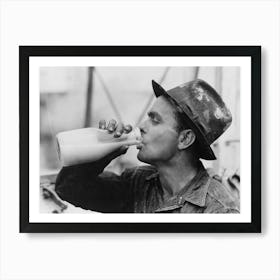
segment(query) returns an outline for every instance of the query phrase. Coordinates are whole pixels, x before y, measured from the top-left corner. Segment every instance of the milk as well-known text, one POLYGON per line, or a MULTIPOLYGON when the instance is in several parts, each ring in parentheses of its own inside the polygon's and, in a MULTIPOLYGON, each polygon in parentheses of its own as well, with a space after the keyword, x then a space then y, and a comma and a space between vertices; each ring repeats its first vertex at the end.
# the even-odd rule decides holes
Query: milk
POLYGON ((106 130, 103 130, 95 128, 84 128, 82 129, 72 130, 59 133, 56 135, 57 143, 57 150, 59 159, 63 166, 70 166, 85 163, 96 161, 104 157, 122 146, 127 146, 136 145, 140 143, 140 130, 137 128, 128 134, 122 134, 122 136, 116 138, 106 130))

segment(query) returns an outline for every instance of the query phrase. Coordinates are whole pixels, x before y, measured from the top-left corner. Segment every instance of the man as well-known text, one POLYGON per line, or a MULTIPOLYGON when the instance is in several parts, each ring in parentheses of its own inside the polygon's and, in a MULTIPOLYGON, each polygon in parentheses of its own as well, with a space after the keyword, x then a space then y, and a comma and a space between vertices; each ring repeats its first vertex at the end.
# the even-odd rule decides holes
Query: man
MULTIPOLYGON (((139 160, 150 165, 127 169, 119 176, 113 173, 102 171, 110 161, 116 157, 126 152, 127 147, 123 147, 97 162, 63 168, 58 176, 56 184, 56 191, 61 198, 77 206, 96 211, 114 213, 118 212, 151 213, 239 213, 239 205, 227 189, 217 180, 210 177, 199 159, 214 160, 215 156, 210 146, 229 126, 232 120, 231 114, 218 94, 209 84, 202 80, 194 80, 167 91, 154 81, 152 83, 155 94, 157 98, 152 108, 148 113, 148 119, 140 125, 142 141, 137 147, 139 151, 137 156, 139 160)), ((105 121, 100 121, 100 128, 106 129, 116 137, 131 131, 131 127, 118 124, 112 120, 107 126, 105 121)))

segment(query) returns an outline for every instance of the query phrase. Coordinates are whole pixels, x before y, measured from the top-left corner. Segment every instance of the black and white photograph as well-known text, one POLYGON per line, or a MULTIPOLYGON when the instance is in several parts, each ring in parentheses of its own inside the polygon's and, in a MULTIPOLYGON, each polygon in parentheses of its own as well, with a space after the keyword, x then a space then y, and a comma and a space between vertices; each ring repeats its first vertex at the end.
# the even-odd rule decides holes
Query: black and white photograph
POLYGON ((136 231, 194 232, 199 231, 247 231, 259 231, 260 222, 258 201, 252 197, 259 198, 259 186, 255 186, 253 192, 250 172, 256 172, 258 167, 252 168, 251 158, 259 156, 260 151, 256 141, 253 148, 252 132, 259 137, 258 124, 252 128, 253 118, 257 118, 260 94, 257 80, 251 83, 253 75, 257 78, 260 73, 258 63, 260 47, 109 47, 36 47, 20 46, 21 66, 29 68, 29 113, 22 107, 22 115, 29 114, 29 149, 29 167, 32 171, 29 186, 21 185, 21 189, 29 187, 29 196, 23 193, 21 200, 22 220, 25 213, 29 213, 29 222, 40 227, 39 231, 57 231, 72 223, 70 231, 136 231), (44 227, 44 223, 53 224, 54 228, 44 227), (40 150, 36 150, 39 141, 40 150), (28 55, 28 66, 25 60, 28 55))
MULTIPOLYGON (((100 67, 52 67, 40 68, 41 140, 41 168, 42 176, 53 170, 56 177, 55 190, 59 197, 78 207, 98 212, 165 213, 239 213, 239 165, 239 129, 239 68, 229 67, 100 67), (221 97, 223 84, 226 89, 223 97, 230 105, 226 105, 221 97), (153 77, 159 78, 160 84, 153 80, 153 77), (219 93, 209 84, 210 80, 219 93), (215 142, 213 151, 209 146, 215 142), (200 159, 208 161, 203 165, 200 159), (233 128, 226 133, 232 124, 233 128), (166 91, 161 85, 170 90, 166 91), (199 77, 204 76, 204 80, 199 77)), ((48 198, 48 188, 44 186, 44 194, 48 198)), ((67 207, 62 207, 60 212, 67 211, 67 207)), ((42 212, 46 203, 42 199, 42 212)))

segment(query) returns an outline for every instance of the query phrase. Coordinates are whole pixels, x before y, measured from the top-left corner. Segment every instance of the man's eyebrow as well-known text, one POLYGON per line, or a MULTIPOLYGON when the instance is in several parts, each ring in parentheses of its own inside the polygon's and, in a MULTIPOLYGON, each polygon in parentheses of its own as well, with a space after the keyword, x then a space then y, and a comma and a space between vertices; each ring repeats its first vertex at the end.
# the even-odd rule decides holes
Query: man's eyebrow
POLYGON ((150 111, 147 113, 149 117, 155 117, 159 119, 160 120, 162 120, 162 118, 160 114, 154 111, 150 111))

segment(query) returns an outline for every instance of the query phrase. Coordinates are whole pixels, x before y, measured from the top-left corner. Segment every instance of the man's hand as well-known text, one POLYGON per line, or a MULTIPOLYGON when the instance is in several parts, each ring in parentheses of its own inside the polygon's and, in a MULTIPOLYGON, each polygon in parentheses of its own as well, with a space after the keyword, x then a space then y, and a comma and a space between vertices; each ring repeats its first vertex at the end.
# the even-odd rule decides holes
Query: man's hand
MULTIPOLYGON (((121 135, 125 133, 126 134, 130 133, 132 130, 132 126, 130 125, 125 125, 122 123, 117 123, 117 121, 113 119, 111 119, 108 123, 108 125, 107 126, 106 120, 100 120, 99 123, 99 129, 101 129, 106 130, 116 138, 120 137, 121 135)), ((128 149, 128 146, 122 146, 120 148, 108 155, 108 160, 110 160, 110 161, 119 156, 126 153, 128 149)))
POLYGON ((106 124, 106 120, 100 120, 99 123, 99 128, 102 129, 106 130, 110 133, 113 133, 114 137, 119 137, 124 133, 130 133, 132 130, 132 126, 130 125, 125 125, 122 123, 117 123, 117 121, 113 119, 111 119, 108 124, 107 126, 106 124))

